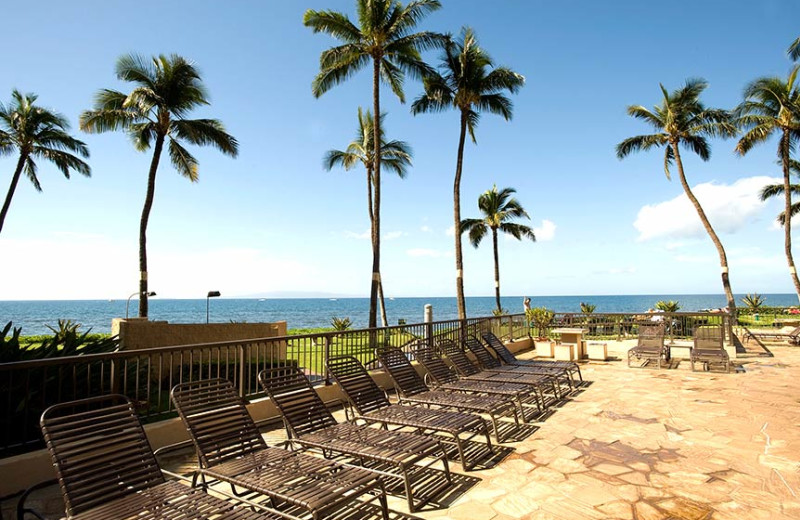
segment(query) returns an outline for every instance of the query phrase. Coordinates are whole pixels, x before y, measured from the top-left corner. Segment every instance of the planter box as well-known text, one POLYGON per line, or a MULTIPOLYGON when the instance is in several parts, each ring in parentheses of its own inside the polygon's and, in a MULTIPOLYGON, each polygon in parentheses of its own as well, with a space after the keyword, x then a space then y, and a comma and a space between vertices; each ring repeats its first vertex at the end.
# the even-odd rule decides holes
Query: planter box
POLYGON ((560 361, 572 361, 576 358, 575 354, 576 354, 577 345, 573 343, 564 343, 555 345, 554 350, 554 359, 560 361))
POLYGON ((607 358, 607 342, 599 342, 591 341, 587 343, 587 352, 589 360, 594 360, 605 361, 607 358))
POLYGON ((541 357, 552 358, 554 355, 554 342, 548 340, 544 341, 538 341, 535 343, 536 347, 536 353, 537 357, 541 357))

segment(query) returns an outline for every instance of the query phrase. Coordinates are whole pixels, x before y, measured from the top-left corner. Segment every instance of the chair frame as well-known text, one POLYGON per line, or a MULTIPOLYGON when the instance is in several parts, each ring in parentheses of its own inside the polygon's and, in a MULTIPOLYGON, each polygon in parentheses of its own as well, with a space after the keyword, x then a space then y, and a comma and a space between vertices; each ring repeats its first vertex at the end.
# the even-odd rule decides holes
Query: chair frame
POLYGON ((489 331, 480 334, 486 345, 495 352, 498 358, 508 365, 529 366, 564 369, 572 380, 574 385, 576 374, 580 382, 584 382, 582 376, 578 363, 567 361, 519 360, 493 332, 489 331))
POLYGON ((629 368, 633 366, 631 363, 634 358, 647 361, 638 368, 649 365, 651 361, 655 361, 658 369, 662 368, 662 359, 665 364, 669 359, 669 348, 665 343, 665 326, 663 322, 646 322, 638 324, 638 338, 636 346, 628 350, 627 363, 629 368))
POLYGON ((791 331, 787 332, 774 331, 766 332, 758 331, 760 332, 754 332, 745 327, 744 340, 749 342, 751 339, 766 340, 785 340, 794 345, 800 344, 800 327, 797 327, 791 331))
POLYGON ((729 355, 724 348, 724 333, 721 325, 719 326, 697 326, 693 332, 693 345, 690 356, 690 360, 692 371, 695 371, 695 363, 700 363, 706 371, 713 365, 722 365, 726 373, 730 373, 731 364, 729 355))

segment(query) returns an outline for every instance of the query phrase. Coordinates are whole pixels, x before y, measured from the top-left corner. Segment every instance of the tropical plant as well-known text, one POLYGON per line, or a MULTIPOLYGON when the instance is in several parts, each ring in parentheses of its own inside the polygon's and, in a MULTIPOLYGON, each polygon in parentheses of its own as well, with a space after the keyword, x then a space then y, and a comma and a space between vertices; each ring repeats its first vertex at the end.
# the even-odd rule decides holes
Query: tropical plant
POLYGON ((661 84, 662 102, 651 110, 641 105, 631 105, 626 109, 629 115, 651 125, 658 133, 627 138, 617 146, 616 152, 619 159, 623 159, 633 152, 646 151, 652 148, 665 147, 664 172, 670 181, 670 166, 676 164, 683 190, 698 214, 703 226, 717 249, 720 262, 722 283, 730 311, 735 311, 735 302, 730 285, 727 257, 721 241, 712 227, 702 207, 692 191, 687 181, 680 153, 681 145, 698 155, 702 160, 707 161, 710 157, 710 148, 706 137, 730 137, 735 135, 737 130, 728 111, 706 108, 700 100, 700 96, 707 86, 707 82, 701 79, 689 79, 684 86, 670 93, 661 84))
POLYGON ((31 343, 23 344, 20 339, 21 328, 12 328, 12 322, 8 322, 0 332, 0 363, 90 354, 111 352, 116 350, 119 346, 118 336, 104 337, 97 337, 91 334, 91 328, 82 333, 78 330, 83 326, 70 320, 58 320, 58 327, 46 326, 52 331, 54 335, 43 337, 37 346, 31 343), (12 332, 11 336, 7 337, 10 330, 12 332))
POLYGON ((661 300, 655 303, 655 308, 664 312, 671 312, 669 313, 677 312, 681 307, 679 301, 671 301, 661 300))
POLYGON ((197 68, 183 57, 174 54, 169 56, 161 55, 148 60, 138 55, 123 55, 116 63, 116 78, 136 85, 129 94, 110 89, 100 90, 95 97, 94 109, 82 113, 80 119, 81 130, 91 133, 121 130, 130 134, 137 151, 145 151, 154 148, 149 170, 146 196, 140 221, 139 238, 139 317, 148 317, 148 269, 146 243, 146 232, 154 197, 156 175, 164 144, 168 139, 168 152, 173 167, 183 176, 196 183, 198 179, 198 160, 183 146, 182 141, 201 146, 212 145, 225 154, 234 157, 238 155, 238 144, 235 138, 226 132, 222 123, 215 119, 186 119, 192 109, 209 104, 206 91, 197 68))
POLYGON ((508 315, 508 313, 507 309, 499 308, 497 308, 492 310, 492 314, 497 317, 502 316, 508 315))
POLYGON ((521 205, 512 195, 516 190, 512 188, 504 188, 498 192, 496 185, 482 194, 478 197, 478 207, 484 217, 480 219, 465 219, 460 222, 459 229, 459 235, 468 232, 470 241, 476 249, 487 234, 491 232, 493 249, 495 290, 497 310, 501 310, 498 241, 498 230, 520 240, 524 237, 535 242, 535 234, 531 228, 511 221, 518 218, 529 218, 528 214, 521 205))
POLYGON ((526 311, 526 319, 534 324, 537 330, 537 338, 547 338, 547 331, 554 321, 555 313, 545 307, 536 307, 538 308, 533 308, 526 311))
POLYGON ((800 57, 800 37, 794 40, 787 50, 787 54, 789 55, 792 60, 797 61, 800 57))
MULTIPOLYGON (((755 145, 766 142, 773 135, 778 135, 778 156, 781 162, 783 175, 784 215, 792 215, 792 187, 790 178, 791 168, 791 155, 797 141, 800 137, 800 90, 798 86, 797 77, 800 66, 795 66, 786 80, 776 77, 761 77, 750 83, 744 90, 744 100, 736 109, 737 122, 746 131, 735 148, 737 153, 745 156, 755 145)), ((800 282, 796 270, 792 252, 791 233, 791 218, 783 219, 784 237, 784 249, 791 278, 800 301, 800 282)))
POLYGON ((413 77, 420 77, 429 72, 431 68, 422 61, 420 51, 440 46, 444 37, 432 32, 412 32, 423 17, 441 7, 439 0, 414 0, 405 6, 397 0, 356 0, 358 27, 344 14, 334 11, 306 10, 303 19, 304 25, 313 29, 314 33, 325 32, 344 43, 323 52, 320 57, 320 71, 311 84, 314 97, 319 97, 336 85, 348 79, 372 61, 373 109, 375 120, 373 127, 374 224, 371 230, 373 249, 369 318, 368 327, 376 327, 377 298, 380 281, 380 222, 381 190, 380 115, 380 80, 386 81, 399 100, 404 103, 403 83, 406 72, 413 77))
POLYGON ((767 299, 758 293, 749 293, 740 299, 746 305, 748 309, 752 311, 757 310, 763 306, 767 299))
POLYGON ((337 331, 344 331, 348 329, 352 326, 352 320, 348 317, 340 318, 333 315, 330 322, 332 327, 337 331))
MULTIPOLYGON (((349 171, 359 163, 364 166, 367 174, 368 213, 371 230, 375 225, 375 220, 373 192, 375 181, 373 173, 374 167, 373 153, 375 149, 373 145, 374 133, 374 119, 368 109, 365 113, 359 106, 358 113, 359 127, 354 140, 350 142, 345 150, 331 150, 327 152, 323 160, 323 166, 329 171, 335 166, 340 166, 349 171)), ((410 146, 405 142, 395 140, 387 142, 384 138, 383 127, 378 132, 381 139, 380 152, 382 156, 381 161, 383 166, 395 173, 401 178, 405 178, 408 168, 411 164, 412 151, 410 146)), ((382 326, 386 327, 387 321, 382 284, 379 280, 378 291, 382 326)), ((384 122, 386 115, 382 114, 380 120, 384 122)), ((373 240, 372 245, 374 251, 376 244, 373 240)), ((375 233, 371 233, 371 238, 375 237, 375 233)))
MULTIPOLYGON (((468 130, 473 143, 477 143, 474 133, 482 111, 500 115, 506 120, 511 120, 514 105, 502 92, 516 93, 524 84, 524 77, 505 67, 493 67, 493 60, 479 45, 472 28, 463 28, 457 40, 448 39, 441 60, 440 71, 427 76, 424 81, 425 92, 412 103, 412 114, 439 112, 452 108, 458 110, 460 115, 460 127, 453 193, 454 231, 460 229, 461 220, 460 203, 460 193, 465 137, 468 130)), ((456 231, 455 236, 456 287, 458 315, 460 320, 466 319, 466 311, 463 280, 463 265, 461 235, 456 231)))
POLYGON ((38 178, 38 167, 36 160, 41 159, 51 162, 69 179, 71 169, 89 178, 91 171, 89 165, 78 157, 89 158, 89 152, 85 143, 70 136, 67 132, 70 126, 66 118, 60 114, 35 104, 38 96, 32 93, 24 94, 15 89, 12 92, 12 101, 8 105, 0 103, 0 156, 9 155, 16 151, 19 155, 9 188, 0 213, 0 232, 1 232, 20 178, 23 170, 37 192, 41 192, 42 188, 38 178))
POLYGON ((596 306, 595 304, 586 303, 581 301, 580 306, 581 312, 588 315, 594 313, 596 306))

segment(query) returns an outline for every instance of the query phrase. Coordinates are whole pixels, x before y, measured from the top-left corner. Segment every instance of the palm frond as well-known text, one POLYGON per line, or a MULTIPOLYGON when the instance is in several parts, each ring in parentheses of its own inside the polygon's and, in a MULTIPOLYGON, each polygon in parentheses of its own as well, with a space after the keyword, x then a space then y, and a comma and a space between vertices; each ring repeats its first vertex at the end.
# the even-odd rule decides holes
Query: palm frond
POLYGON ((180 144, 177 140, 171 138, 168 146, 171 162, 179 174, 187 178, 192 182, 197 182, 199 177, 198 174, 198 161, 184 148, 180 144))
POLYGON ((393 93, 397 96, 401 103, 405 103, 405 96, 403 91, 404 73, 387 59, 383 59, 381 62, 380 71, 381 77, 390 87, 393 93))
POLYGON ((642 151, 647 151, 652 148, 656 148, 667 144, 667 136, 664 134, 654 134, 650 135, 643 135, 627 138, 617 145, 616 150, 616 154, 619 159, 623 159, 632 153, 642 151))
POLYGON ((368 64, 371 56, 364 54, 350 55, 347 59, 342 59, 329 67, 322 69, 314 79, 312 83, 312 94, 318 98, 333 87, 347 80, 368 64))
POLYGON ((24 171, 26 176, 30 181, 33 185, 36 191, 42 192, 42 188, 37 176, 37 172, 38 168, 33 158, 29 156, 25 161, 24 171))
POLYGON ((180 119, 171 122, 171 132, 174 136, 187 141, 192 144, 204 146, 210 145, 216 148, 224 154, 234 157, 238 156, 238 142, 233 136, 226 132, 224 125, 218 120, 214 119, 196 119, 192 120, 180 119))
MULTIPOLYGON (((66 178, 70 179, 70 170, 73 170, 87 177, 91 177, 91 170, 89 165, 78 157, 65 151, 49 148, 39 146, 35 146, 31 155, 45 159, 54 164, 63 174, 66 178)), ((42 191, 39 186, 38 191, 42 191)))
POLYGON ((325 33, 345 42, 354 43, 359 42, 362 38, 362 34, 358 27, 355 26, 346 15, 332 10, 324 11, 317 11, 309 9, 303 14, 303 23, 306 27, 310 27, 314 33, 325 33))
POLYGON ((329 171, 336 166, 340 166, 347 170, 352 169, 355 165, 364 160, 364 156, 337 150, 330 150, 323 156, 323 168, 329 171))
POLYGON ((485 236, 488 234, 489 228, 483 219, 463 219, 460 224, 460 233, 462 234, 466 232, 472 245, 477 248, 485 236))
POLYGON ((499 229, 505 233, 509 234, 518 240, 522 240, 522 238, 527 238, 535 242, 536 238, 533 229, 527 226, 519 224, 506 222, 501 224, 499 229))

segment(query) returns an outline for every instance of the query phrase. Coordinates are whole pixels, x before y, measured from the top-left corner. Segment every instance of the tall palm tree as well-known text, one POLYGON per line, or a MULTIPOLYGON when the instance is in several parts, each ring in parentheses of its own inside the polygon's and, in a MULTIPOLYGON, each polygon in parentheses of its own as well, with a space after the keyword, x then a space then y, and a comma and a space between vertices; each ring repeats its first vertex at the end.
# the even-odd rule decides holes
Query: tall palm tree
POLYGON ((700 100, 700 96, 707 86, 707 81, 700 79, 688 79, 685 86, 670 93, 660 84, 663 100, 651 110, 639 105, 628 106, 627 112, 630 116, 640 119, 652 126, 658 133, 627 138, 616 147, 616 153, 620 160, 632 153, 660 147, 665 147, 664 168, 667 179, 671 181, 670 166, 674 163, 677 167, 681 184, 687 197, 695 208, 706 231, 717 249, 721 267, 722 284, 726 297, 729 311, 735 315, 735 302, 730 285, 727 258, 723 245, 711 225, 701 205, 691 190, 686 178, 680 152, 681 145, 698 155, 702 160, 707 161, 710 157, 710 148, 706 138, 719 136, 727 137, 736 135, 736 128, 731 121, 730 114, 723 110, 706 108, 700 100))
MULTIPOLYGON (((472 28, 463 28, 457 40, 448 40, 441 58, 440 72, 428 75, 424 81, 425 92, 412 103, 412 113, 438 112, 453 108, 460 112, 460 126, 453 194, 454 229, 458 230, 461 222, 460 207, 460 194, 465 138, 467 130, 475 144, 475 131, 481 111, 500 115, 508 121, 512 118, 513 103, 504 95, 504 90, 515 94, 524 84, 524 77, 505 67, 493 67, 493 60, 479 45, 472 28)), ((463 265, 461 235, 456 231, 455 237, 456 287, 459 320, 467 319, 463 285, 463 265)))
MULTIPOLYGON (((798 65, 792 69, 786 80, 776 77, 765 77, 759 78, 747 85, 744 91, 744 101, 736 108, 737 122, 746 131, 736 145, 736 152, 743 156, 756 145, 765 142, 773 135, 778 135, 778 157, 781 162, 783 174, 784 215, 791 215, 792 203, 791 199, 790 160, 795 144, 800 137, 800 90, 797 83, 798 65)), ((784 247, 790 274, 800 301, 800 284, 793 259, 791 237, 791 218, 784 219, 784 247)))
MULTIPOLYGON (((323 165, 326 170, 330 170, 335 166, 340 166, 348 171, 360 163, 364 166, 367 176, 368 212, 371 230, 375 227, 375 219, 373 193, 374 180, 374 148, 373 144, 374 136, 374 118, 369 110, 363 112, 360 106, 358 112, 359 127, 354 140, 350 142, 345 151, 331 150, 327 152, 323 160, 323 165)), ((382 165, 402 178, 406 178, 407 168, 411 165, 412 150, 406 142, 394 140, 387 142, 384 138, 383 128, 379 128, 379 133, 381 141, 380 149, 382 165)), ((387 324, 382 282, 378 286, 378 292, 382 324, 385 328, 387 324)), ((379 120, 384 121, 386 114, 382 114, 379 120)), ((372 245, 373 249, 377 246, 373 240, 372 245)), ((376 235, 371 231, 371 237, 376 235)))
MULTIPOLYGON (((760 194, 762 201, 766 201, 771 198, 780 196, 785 193, 785 187, 783 183, 764 186, 760 194)), ((790 158, 790 172, 800 179, 800 162, 790 158)), ((791 203, 790 214, 790 219, 800 212, 800 201, 791 203)), ((791 184, 790 189, 791 195, 800 195, 800 184, 791 184)), ((785 210, 778 215, 777 220, 782 226, 784 223, 786 213, 785 210)))
POLYGON ((84 143, 67 134, 70 125, 64 116, 35 104, 38 97, 34 94, 22 94, 15 88, 12 92, 12 102, 7 105, 0 103, 0 156, 10 154, 16 151, 19 155, 10 186, 0 213, 0 232, 2 230, 11 202, 23 170, 37 191, 41 192, 42 188, 37 175, 38 168, 35 159, 43 159, 51 162, 69 179, 71 169, 85 176, 90 176, 90 167, 75 154, 88 159, 89 151, 84 143))
POLYGON ((165 141, 168 141, 168 152, 173 167, 183 176, 195 183, 198 179, 198 163, 181 142, 202 146, 209 145, 234 158, 238 153, 238 144, 235 138, 226 132, 222 123, 215 119, 186 119, 192 109, 209 104, 206 91, 197 68, 183 57, 174 54, 169 56, 161 55, 148 60, 138 55, 121 55, 116 64, 116 78, 135 84, 133 90, 127 94, 111 89, 100 90, 95 97, 94 109, 83 112, 80 117, 81 130, 91 133, 121 130, 131 135, 136 150, 143 151, 153 148, 144 207, 141 215, 139 236, 140 298, 139 317, 148 317, 148 290, 146 232, 154 196, 156 175, 165 141))
POLYGON ((502 312, 500 297, 500 282, 498 244, 498 231, 508 234, 520 240, 524 237, 534 241, 536 240, 534 232, 530 227, 513 222, 511 220, 522 218, 530 218, 520 203, 512 195, 517 191, 512 188, 504 188, 499 191, 496 185, 479 196, 478 207, 484 217, 479 219, 465 219, 460 222, 460 234, 468 232, 471 244, 477 248, 485 236, 491 232, 493 248, 495 288, 497 308, 498 312, 502 312))
POLYGON ((381 79, 387 83, 400 100, 404 102, 403 83, 406 72, 413 77, 421 77, 431 70, 421 59, 420 51, 442 45, 443 36, 430 32, 411 33, 422 18, 441 7, 439 0, 413 0, 405 6, 397 0, 356 0, 358 27, 345 15, 339 12, 307 10, 302 21, 315 32, 325 32, 344 43, 323 52, 320 57, 320 71, 313 81, 312 90, 315 97, 319 97, 334 86, 348 79, 372 61, 373 111, 376 121, 373 138, 374 182, 374 223, 372 227, 373 259, 370 296, 369 327, 376 327, 377 297, 380 282, 380 217, 381 195, 381 156, 379 149, 381 142, 378 134, 380 127, 380 85, 381 79))

